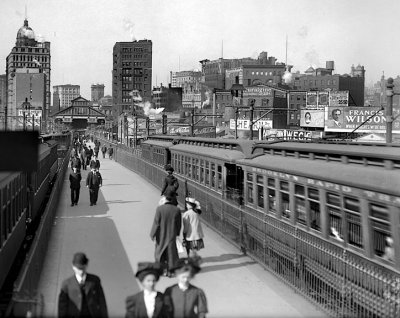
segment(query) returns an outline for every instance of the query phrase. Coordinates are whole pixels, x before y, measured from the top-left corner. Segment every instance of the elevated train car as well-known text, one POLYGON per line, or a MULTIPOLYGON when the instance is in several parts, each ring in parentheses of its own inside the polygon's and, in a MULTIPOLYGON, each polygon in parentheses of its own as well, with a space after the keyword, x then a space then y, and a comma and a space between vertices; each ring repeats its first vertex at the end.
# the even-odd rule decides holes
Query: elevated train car
POLYGON ((0 173, 0 288, 1 288, 10 270, 21 247, 24 243, 26 237, 29 233, 32 224, 37 223, 40 219, 40 212, 49 190, 51 187, 51 183, 58 171, 57 148, 58 142, 50 140, 43 143, 39 144, 39 153, 38 170, 32 173, 20 172, 4 172, 0 173))

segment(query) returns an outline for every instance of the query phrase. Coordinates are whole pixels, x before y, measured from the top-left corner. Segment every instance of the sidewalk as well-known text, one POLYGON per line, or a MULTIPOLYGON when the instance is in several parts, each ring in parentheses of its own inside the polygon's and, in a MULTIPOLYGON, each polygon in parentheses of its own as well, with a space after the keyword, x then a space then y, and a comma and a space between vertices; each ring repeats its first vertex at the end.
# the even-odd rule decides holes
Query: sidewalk
MULTIPOLYGON (((82 182, 79 205, 70 207, 70 193, 68 175, 65 176, 65 184, 62 192, 45 263, 40 280, 39 289, 44 301, 43 315, 47 317, 56 317, 58 296, 63 279, 72 275, 72 257, 75 252, 82 251, 86 253, 90 261, 88 271, 100 276, 105 293, 110 317, 123 317, 125 313, 125 297, 140 291, 134 275, 138 261, 154 261, 154 244, 150 239, 149 234, 155 212, 160 196, 160 191, 139 176, 112 160, 103 159, 100 152, 101 172, 104 184, 99 193, 99 199, 96 206, 89 206, 89 193, 84 184, 88 170, 82 170, 82 182)), ((209 317, 324 317, 323 313, 319 311, 311 304, 251 259, 241 253, 218 234, 204 225, 205 239, 205 249, 199 252, 203 259, 202 270, 193 281, 193 284, 203 289, 207 295, 209 310, 209 317)), ((162 292, 169 286, 175 283, 175 279, 162 277, 156 288, 162 292)))

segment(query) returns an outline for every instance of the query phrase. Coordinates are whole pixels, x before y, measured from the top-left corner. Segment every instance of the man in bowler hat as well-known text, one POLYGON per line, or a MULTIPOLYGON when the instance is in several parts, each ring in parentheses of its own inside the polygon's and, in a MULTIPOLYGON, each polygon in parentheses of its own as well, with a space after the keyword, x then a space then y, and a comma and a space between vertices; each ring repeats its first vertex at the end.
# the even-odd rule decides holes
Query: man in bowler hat
POLYGON ((58 317, 72 317, 76 318, 85 317, 108 317, 107 307, 105 298, 100 279, 98 276, 87 273, 88 259, 84 253, 79 252, 74 255, 72 265, 74 275, 63 281, 59 296, 58 309, 58 317))

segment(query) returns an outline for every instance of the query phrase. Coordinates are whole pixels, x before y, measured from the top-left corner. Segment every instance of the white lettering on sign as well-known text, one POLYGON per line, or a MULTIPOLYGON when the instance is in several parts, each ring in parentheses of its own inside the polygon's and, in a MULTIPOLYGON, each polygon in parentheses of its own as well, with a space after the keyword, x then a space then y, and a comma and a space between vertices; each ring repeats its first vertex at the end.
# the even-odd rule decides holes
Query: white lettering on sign
MULTIPOLYGON (((259 130, 262 126, 265 129, 272 129, 272 120, 258 120, 260 121, 255 122, 253 126, 253 131, 259 130)), ((238 119, 237 122, 237 129, 240 130, 250 130, 250 120, 244 119, 238 119)), ((231 130, 235 130, 235 120, 231 118, 230 123, 230 128, 231 130)))
POLYGON ((272 90, 271 88, 263 87, 246 87, 246 89, 243 93, 244 98, 245 97, 254 96, 272 96, 272 90))
POLYGON ((264 131, 263 138, 264 139, 269 139, 273 137, 285 140, 311 140, 312 138, 312 132, 310 131, 298 130, 274 130, 270 131, 264 131))

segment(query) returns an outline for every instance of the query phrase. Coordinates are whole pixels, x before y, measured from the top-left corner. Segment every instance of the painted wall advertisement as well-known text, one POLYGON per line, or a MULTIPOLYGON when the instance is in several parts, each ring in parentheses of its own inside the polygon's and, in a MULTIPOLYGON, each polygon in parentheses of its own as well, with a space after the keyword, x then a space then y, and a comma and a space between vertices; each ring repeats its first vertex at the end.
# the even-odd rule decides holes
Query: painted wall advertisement
MULTIPOLYGON (((208 137, 215 138, 216 132, 216 127, 214 126, 202 126, 198 127, 194 127, 194 135, 197 136, 208 137)), ((186 136, 190 134, 190 126, 180 126, 177 125, 173 126, 167 126, 167 135, 186 135, 186 136)), ((157 135, 162 133, 162 128, 157 128, 156 131, 157 135)))
POLYGON ((329 92, 329 106, 334 107, 344 106, 348 106, 349 104, 349 91, 333 91, 329 92))
POLYGON ((323 128, 324 127, 325 113, 323 110, 300 110, 300 126, 303 127, 319 127, 323 128))
POLYGON ((305 109, 310 110, 323 110, 327 106, 348 106, 349 98, 349 91, 310 91, 306 93, 306 102, 305 109))
MULTIPOLYGON (((362 133, 386 133, 386 117, 385 112, 378 107, 325 107, 325 131, 340 132, 351 132, 358 127, 359 127, 355 132, 362 133)), ((393 121, 393 133, 400 133, 400 124, 398 120, 393 121)))
POLYGON ((307 140, 318 139, 322 138, 322 132, 315 131, 295 130, 284 130, 270 129, 272 130, 264 131, 263 139, 274 140, 272 139, 289 140, 307 140))
MULTIPOLYGON (((253 131, 259 130, 262 126, 265 129, 272 129, 272 120, 258 120, 253 126, 253 131)), ((237 122, 237 129, 240 130, 250 130, 250 120, 244 119, 238 119, 237 122)), ((230 119, 230 128, 231 130, 235 130, 235 121, 234 119, 230 119)))
POLYGON ((243 91, 243 97, 248 97, 265 96, 272 96, 272 89, 267 87, 246 87, 246 90, 243 91))

